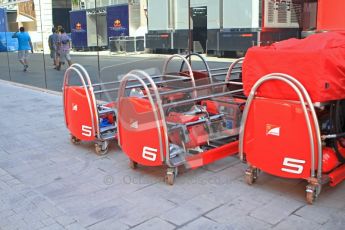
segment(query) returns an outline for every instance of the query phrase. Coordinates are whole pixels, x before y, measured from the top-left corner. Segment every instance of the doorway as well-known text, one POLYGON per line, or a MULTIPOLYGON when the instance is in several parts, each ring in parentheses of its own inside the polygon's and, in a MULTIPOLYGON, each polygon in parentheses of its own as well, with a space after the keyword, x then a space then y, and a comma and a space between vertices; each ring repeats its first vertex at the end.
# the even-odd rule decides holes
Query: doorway
POLYGON ((193 46, 194 52, 206 52, 207 31, 207 9, 206 5, 201 7, 195 7, 191 8, 192 15, 193 29, 193 46))

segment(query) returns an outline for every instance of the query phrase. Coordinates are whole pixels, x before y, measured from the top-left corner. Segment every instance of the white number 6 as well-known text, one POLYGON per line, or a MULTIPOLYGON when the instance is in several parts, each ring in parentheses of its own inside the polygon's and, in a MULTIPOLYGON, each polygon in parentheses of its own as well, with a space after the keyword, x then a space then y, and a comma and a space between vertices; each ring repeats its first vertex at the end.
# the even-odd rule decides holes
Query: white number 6
POLYGON ((147 147, 145 146, 143 149, 142 156, 143 158, 148 160, 151 161, 155 161, 157 156, 157 152, 158 150, 153 148, 147 147))

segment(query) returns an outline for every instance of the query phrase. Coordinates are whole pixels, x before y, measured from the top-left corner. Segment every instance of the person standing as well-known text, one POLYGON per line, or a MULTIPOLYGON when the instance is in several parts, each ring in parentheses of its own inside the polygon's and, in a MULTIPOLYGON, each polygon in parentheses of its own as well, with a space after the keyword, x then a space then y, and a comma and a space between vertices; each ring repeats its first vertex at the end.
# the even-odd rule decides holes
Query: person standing
POLYGON ((32 54, 33 52, 33 47, 30 36, 27 32, 26 33, 24 27, 20 27, 19 32, 15 32, 12 37, 13 38, 17 38, 18 40, 18 57, 19 61, 24 67, 24 72, 27 71, 28 67, 29 67, 28 63, 28 59, 29 51, 30 49, 32 54))
POLYGON ((71 66, 72 63, 70 55, 71 40, 67 34, 65 32, 63 28, 61 28, 60 31, 61 35, 60 33, 57 44, 57 61, 58 65, 56 69, 59 70, 61 69, 61 65, 63 60, 65 60, 67 61, 69 66, 71 66))
POLYGON ((49 46, 50 50, 50 56, 53 60, 53 64, 55 69, 57 68, 58 64, 56 58, 57 60, 57 53, 56 55, 57 49, 56 51, 57 45, 59 34, 58 36, 57 32, 55 28, 52 28, 52 34, 49 36, 48 41, 49 46))

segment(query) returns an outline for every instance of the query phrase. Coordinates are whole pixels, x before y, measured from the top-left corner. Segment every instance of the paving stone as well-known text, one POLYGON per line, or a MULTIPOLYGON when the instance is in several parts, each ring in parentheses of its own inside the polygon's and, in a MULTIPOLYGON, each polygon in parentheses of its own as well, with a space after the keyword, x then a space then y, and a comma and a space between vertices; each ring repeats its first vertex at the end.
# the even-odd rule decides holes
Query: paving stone
POLYGON ((54 218, 56 222, 63 226, 67 226, 75 222, 76 222, 76 220, 68 216, 64 215, 63 216, 59 216, 55 218, 54 218))
MULTIPOLYGON (((67 230, 85 230, 87 229, 83 227, 78 223, 74 223, 65 227, 67 230)), ((103 229, 105 229, 104 227, 103 229)))
POLYGON ((7 218, 0 218, 0 228, 2 229, 6 229, 4 228, 11 224, 11 221, 7 218))
POLYGON ((290 215, 298 209, 307 204, 301 202, 290 199, 286 199, 286 198, 281 196, 262 206, 249 214, 256 218, 266 222, 270 224, 276 224, 290 215))
POLYGON ((256 229, 268 229, 272 226, 262 221, 257 219, 249 216, 250 210, 255 210, 259 207, 261 207, 261 204, 253 200, 242 200, 240 197, 220 207, 213 210, 205 215, 208 218, 212 220, 222 224, 232 229, 252 229, 254 225, 256 229))
POLYGON ((131 209, 121 215, 120 214, 119 221, 120 221, 132 227, 144 222, 165 212, 176 206, 172 203, 168 201, 160 200, 155 200, 155 202, 150 201, 152 202, 143 201, 142 203, 138 203, 134 205, 131 209))
POLYGON ((186 223, 195 219, 201 215, 201 213, 195 212, 197 211, 193 208, 189 206, 189 207, 178 206, 178 207, 168 211, 159 217, 170 222, 178 226, 180 226, 186 223))
POLYGON ((339 209, 324 207, 323 207, 317 202, 316 201, 314 205, 307 205, 298 210, 294 213, 295 215, 307 220, 323 225, 324 224, 330 219, 332 214, 340 211, 339 209), (326 212, 329 215, 325 215, 326 212))
POLYGON ((21 183, 19 180, 15 179, 5 182, 11 187, 15 187, 16 185, 20 185, 21 183))
MULTIPOLYGON (((7 174, 7 172, 6 171, 0 168, 0 179, 1 177, 2 176, 7 174)), ((4 154, 1 150, 0 153, 0 155, 3 155, 4 154)))
POLYGON ((126 230, 130 228, 129 226, 125 224, 120 222, 117 219, 111 218, 104 220, 96 223, 92 225, 87 227, 88 230, 114 230, 112 229, 121 230, 126 230))
POLYGON ((42 230, 64 230, 66 229, 62 226, 56 223, 52 224, 48 226, 44 226, 46 227, 39 229, 42 230))
POLYGON ((49 226, 55 224, 56 222, 54 219, 49 217, 50 218, 42 219, 41 221, 45 226, 49 226))
POLYGON ((159 218, 153 218, 143 223, 136 226, 137 227, 131 228, 134 230, 163 230, 161 229, 167 230, 171 230, 176 228, 175 226, 159 218))
POLYGON ((310 221, 302 218, 295 215, 292 215, 288 217, 280 222, 280 223, 273 227, 273 229, 278 230, 292 229, 297 230, 314 230, 323 229, 327 229, 329 228, 325 228, 321 225, 313 221, 310 221))
POLYGON ((0 211, 0 218, 6 218, 15 214, 16 213, 12 210, 2 210, 4 211, 0 211))
POLYGON ((30 229, 34 230, 37 229, 41 229, 45 227, 45 226, 42 222, 38 221, 26 221, 24 220, 27 225, 26 224, 26 229, 30 229))
POLYGON ((5 174, 5 175, 0 176, 0 180, 7 183, 7 182, 16 179, 14 177, 9 174, 5 174))
POLYGON ((197 219, 178 229, 185 230, 197 230, 201 229, 208 230, 227 230, 234 229, 232 227, 217 223, 211 220, 204 217, 201 217, 197 219))
POLYGON ((330 218, 327 223, 322 226, 322 229, 324 229, 340 230, 344 229, 345 223, 345 211, 343 210, 332 214, 330 217, 330 218))
POLYGON ((46 206, 44 206, 42 207, 42 211, 51 217, 55 218, 56 217, 60 216, 64 214, 63 211, 62 211, 58 208, 50 204, 46 206))
MULTIPOLYGON (((221 224, 223 224, 231 229, 241 229, 250 230, 252 229, 265 230, 269 229, 273 226, 250 216, 243 215, 239 215, 232 219, 228 219, 221 224)), ((227 214, 222 214, 225 215, 227 214)))
POLYGON ((230 167, 234 165, 239 164, 238 158, 236 157, 227 157, 220 161, 217 161, 211 164, 204 166, 205 169, 214 172, 218 172, 230 167))
POLYGON ((89 206, 85 209, 76 210, 76 211, 77 212, 73 213, 73 217, 78 220, 79 223, 84 227, 88 227, 100 222, 110 219, 118 220, 123 217, 126 216, 129 211, 135 207, 131 204, 121 199, 115 199, 104 203, 100 204, 97 206, 89 206))
POLYGON ((19 219, 15 221, 10 221, 12 222, 5 227, 6 230, 9 229, 7 230, 14 229, 27 229, 27 225, 23 220, 19 219))

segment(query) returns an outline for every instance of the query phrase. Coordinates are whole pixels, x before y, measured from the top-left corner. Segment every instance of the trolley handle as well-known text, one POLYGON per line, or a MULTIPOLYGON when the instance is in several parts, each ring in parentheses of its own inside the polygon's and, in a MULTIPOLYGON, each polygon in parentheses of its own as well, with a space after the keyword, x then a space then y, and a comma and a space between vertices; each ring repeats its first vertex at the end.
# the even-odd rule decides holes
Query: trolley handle
MULTIPOLYGON (((190 63, 191 61, 191 56, 195 56, 199 57, 205 66, 206 69, 202 71, 204 72, 208 72, 207 73, 209 77, 211 85, 213 82, 211 71, 208 64, 207 63, 204 57, 203 58, 200 54, 196 53, 191 53, 186 56, 185 55, 185 59, 190 59, 190 63)), ((180 72, 184 71, 183 70, 183 68, 185 64, 185 60, 183 60, 180 68, 180 72)))

